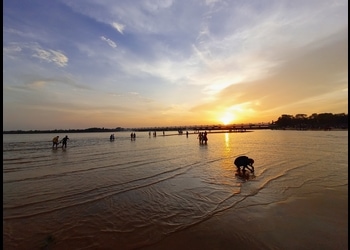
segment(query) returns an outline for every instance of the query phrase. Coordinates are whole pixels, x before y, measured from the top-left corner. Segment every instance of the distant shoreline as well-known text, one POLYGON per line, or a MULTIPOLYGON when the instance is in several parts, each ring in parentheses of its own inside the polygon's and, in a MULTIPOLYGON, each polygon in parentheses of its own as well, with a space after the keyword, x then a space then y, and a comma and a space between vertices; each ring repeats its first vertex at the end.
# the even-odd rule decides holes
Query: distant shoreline
POLYGON ((303 114, 292 115, 282 114, 276 121, 268 122, 249 123, 223 124, 191 125, 171 126, 133 127, 125 128, 121 127, 107 128, 92 127, 84 129, 57 129, 37 130, 39 129, 31 130, 22 130, 20 129, 3 131, 3 134, 20 134, 61 133, 86 133, 107 132, 111 133, 131 131, 136 132, 145 132, 152 131, 161 132, 176 131, 180 134, 186 131, 214 131, 220 133, 223 131, 238 132, 266 129, 275 130, 289 130, 312 131, 348 131, 348 115, 344 113, 335 114, 331 113, 321 113, 319 114, 315 113, 310 116, 303 114))
MULTIPOLYGON (((3 131, 3 134, 48 134, 67 133, 104 133, 111 132, 109 133, 127 132, 134 131, 132 130, 113 131, 115 130, 111 131, 85 131, 81 132, 73 131, 3 131)), ((230 131, 226 130, 207 130, 207 133, 238 133, 253 132, 253 130, 234 130, 230 131)), ((160 130, 158 136, 181 135, 186 135, 186 132, 179 134, 177 131, 173 130, 163 131, 167 133, 169 133, 164 135, 160 133, 164 130, 160 130), (171 132, 177 132, 175 133, 169 134, 171 132)), ((189 131, 189 134, 198 134, 198 132, 196 131, 189 131)), ((142 132, 146 133, 148 131, 135 131, 138 132, 142 132)))
MULTIPOLYGON (((31 131, 3 131, 3 134, 48 134, 71 133, 106 133, 108 132, 113 133, 122 132, 135 131, 131 129, 121 129, 117 130, 107 129, 101 130, 103 129, 99 130, 64 130, 41 131, 39 130, 31 131)), ((285 128, 261 128, 261 129, 229 130, 205 130, 209 133, 241 133, 252 132, 256 130, 278 130, 299 131, 348 131, 348 128, 342 128, 320 129, 307 129, 285 128)), ((190 134, 198 134, 198 130, 190 130, 192 131, 188 133, 190 134)), ((184 133, 180 134, 179 133, 173 134, 167 134, 170 135, 186 135, 185 131, 184 133)), ((166 132, 177 132, 174 130, 164 130, 166 132)), ((157 130, 157 132, 162 132, 163 130, 157 130)), ((139 132, 147 132, 145 131, 136 131, 139 132)), ((159 136, 163 136, 162 134, 159 136)))

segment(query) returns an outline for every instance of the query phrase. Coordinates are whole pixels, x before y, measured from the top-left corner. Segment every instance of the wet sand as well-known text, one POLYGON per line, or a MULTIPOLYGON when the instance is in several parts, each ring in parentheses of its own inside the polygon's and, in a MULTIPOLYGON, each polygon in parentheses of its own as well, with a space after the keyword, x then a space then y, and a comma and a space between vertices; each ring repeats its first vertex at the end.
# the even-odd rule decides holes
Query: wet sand
POLYGON ((307 197, 295 198, 274 204, 263 206, 258 206, 242 209, 236 209, 220 214, 202 223, 177 233, 173 234, 156 244, 141 249, 154 250, 161 250, 166 249, 170 250, 185 249, 243 249, 296 249, 300 250, 307 249, 348 249, 348 192, 347 187, 340 187, 342 188, 323 190, 323 193, 312 194, 307 197))

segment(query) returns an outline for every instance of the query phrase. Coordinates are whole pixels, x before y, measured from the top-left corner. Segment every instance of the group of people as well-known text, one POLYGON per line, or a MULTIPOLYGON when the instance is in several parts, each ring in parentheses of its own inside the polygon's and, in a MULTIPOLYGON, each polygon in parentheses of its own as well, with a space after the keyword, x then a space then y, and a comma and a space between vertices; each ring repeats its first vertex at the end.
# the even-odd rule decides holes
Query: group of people
POLYGON ((199 139, 199 143, 202 144, 207 144, 208 139, 207 136, 207 131, 203 132, 199 132, 198 135, 197 139, 199 139))
MULTIPOLYGON (((246 168, 252 172, 253 174, 254 170, 253 163, 254 165, 254 160, 246 156, 240 156, 235 159, 234 163, 237 168, 237 169, 239 173, 242 167, 243 174, 244 173, 245 173, 246 168)), ((64 138, 59 141, 59 136, 55 136, 52 140, 52 149, 57 148, 60 143, 62 143, 62 149, 67 147, 67 142, 69 139, 67 135, 64 138)), ((207 144, 208 139, 207 137, 207 133, 206 131, 204 132, 199 132, 198 135, 197 139, 199 139, 199 143, 202 144, 207 144)), ((131 140, 135 140, 136 136, 137 135, 133 132, 130 134, 131 140)), ((110 139, 111 141, 115 139, 114 134, 110 134, 110 139)), ((154 136, 156 136, 156 132, 154 130, 154 136)), ((149 132, 149 135, 151 135, 151 132, 149 132)), ((186 134, 188 137, 188 132, 186 134)))
MULTIPOLYGON (((156 137, 157 133, 156 135, 156 131, 153 132, 153 137, 156 137)), ((149 137, 151 137, 151 131, 149 131, 149 137)), ((165 135, 165 132, 163 130, 163 135, 165 135)))
POLYGON ((62 148, 66 148, 67 146, 67 142, 69 139, 67 135, 63 138, 63 139, 59 141, 59 136, 55 136, 52 140, 52 144, 53 142, 52 146, 53 150, 54 148, 58 149, 57 148, 60 143, 62 143, 62 148))

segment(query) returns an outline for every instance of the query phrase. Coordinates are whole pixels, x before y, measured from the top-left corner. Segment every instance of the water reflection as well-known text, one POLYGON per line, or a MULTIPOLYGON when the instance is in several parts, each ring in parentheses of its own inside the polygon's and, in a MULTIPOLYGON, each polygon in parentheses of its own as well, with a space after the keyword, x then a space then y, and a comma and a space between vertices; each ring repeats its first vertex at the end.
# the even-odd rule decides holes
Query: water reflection
POLYGON ((229 149, 229 141, 230 137, 229 139, 229 134, 227 133, 225 133, 225 145, 226 149, 229 149))
MULTIPOLYGON (((265 239, 268 246, 260 249, 289 249, 295 242, 295 237, 290 239, 290 234, 294 234, 307 249, 319 249, 322 243, 324 249, 343 249, 347 242, 347 189, 348 183, 347 132, 329 132, 265 131, 261 130, 250 133, 210 133, 208 144, 199 145, 194 134, 187 139, 180 136, 167 136, 150 140, 147 132, 138 134, 138 139, 131 144, 129 132, 119 132, 114 143, 110 143, 106 133, 89 134, 77 133, 71 135, 72 141, 67 151, 59 150, 51 151, 52 147, 45 134, 23 135, 4 135, 3 149, 3 211, 4 230, 3 243, 5 249, 40 249, 46 242, 45 248, 56 249, 110 249, 112 244, 120 249, 167 249, 163 236, 170 236, 174 242, 186 242, 186 236, 196 232, 193 248, 204 249, 199 244, 204 237, 209 239, 203 243, 212 246, 219 238, 210 228, 222 227, 219 241, 237 236, 231 242, 245 241, 246 232, 254 232, 252 239, 265 239), (236 171, 233 161, 237 156, 250 154, 257 163, 256 169, 257 177, 249 171, 236 171), (305 230, 320 233, 305 237, 305 230), (279 230, 285 228, 286 223, 291 224, 288 230, 279 230), (325 200, 324 192, 332 193, 325 200), (301 159, 301 155, 309 156, 301 159), (244 217, 240 212, 244 210, 244 217)), ((246 249, 259 249, 249 241, 246 249)), ((229 249, 233 247, 230 241, 228 246, 211 248, 229 249)), ((171 245, 170 249, 182 249, 187 247, 171 245)))
POLYGON ((228 158, 232 157, 231 152, 232 151, 230 143, 230 135, 229 133, 225 133, 224 140, 225 144, 224 145, 223 151, 224 157, 228 158))
POLYGON ((255 179, 256 175, 255 177, 254 171, 252 174, 249 170, 238 170, 235 172, 235 176, 239 179, 246 181, 253 179, 255 179))

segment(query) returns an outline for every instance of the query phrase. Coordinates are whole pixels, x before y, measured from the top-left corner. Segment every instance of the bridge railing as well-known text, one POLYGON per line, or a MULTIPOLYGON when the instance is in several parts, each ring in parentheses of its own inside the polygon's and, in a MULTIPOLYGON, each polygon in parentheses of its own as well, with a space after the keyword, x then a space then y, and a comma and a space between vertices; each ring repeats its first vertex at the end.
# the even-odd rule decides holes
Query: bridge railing
POLYGON ((129 130, 142 131, 179 131, 183 130, 184 131, 193 130, 197 131, 198 130, 229 130, 250 129, 270 129, 272 124, 268 123, 247 123, 245 124, 234 124, 224 125, 220 124, 212 125, 214 124, 208 125, 193 125, 173 126, 151 127, 144 127, 132 128, 129 130))

